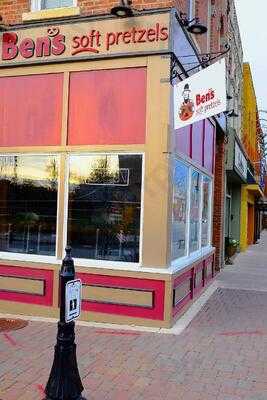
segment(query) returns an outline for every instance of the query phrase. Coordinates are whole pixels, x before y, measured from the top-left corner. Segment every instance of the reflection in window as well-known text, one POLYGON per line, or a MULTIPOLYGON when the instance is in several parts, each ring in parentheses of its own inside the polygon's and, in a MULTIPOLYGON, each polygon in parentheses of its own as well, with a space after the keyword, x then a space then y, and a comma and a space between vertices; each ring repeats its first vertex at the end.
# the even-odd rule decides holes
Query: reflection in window
POLYGON ((142 155, 71 155, 70 160, 68 226, 68 242, 73 250, 73 256, 79 258, 109 260, 132 262, 139 262, 140 217, 141 197, 142 155))
POLYGON ((51 9, 55 8, 66 7, 73 6, 73 0, 41 0, 41 9, 51 9))
POLYGON ((192 172, 191 183, 191 191, 190 214, 190 222, 189 243, 189 247, 190 253, 195 251, 198 250, 199 246, 199 225, 200 191, 200 175, 198 172, 194 171, 192 172))
POLYGON ((53 156, 33 155, 14 155, 10 156, 0 156, 0 251, 19 253, 27 253, 43 255, 55 255, 56 231, 57 203, 58 173, 58 162, 57 158, 53 156))
POLYGON ((186 222, 187 200, 188 173, 188 167, 182 163, 175 160, 174 162, 173 185, 173 205, 172 228, 172 260, 180 257, 185 256, 186 249, 186 245, 185 241, 186 237, 186 222))
POLYGON ((202 235, 201 239, 202 247, 208 246, 209 242, 209 228, 210 220, 209 222, 210 216, 209 217, 210 212, 210 205, 209 201, 210 195, 211 186, 211 182, 210 178, 207 177, 203 177, 203 194, 202 215, 202 235))

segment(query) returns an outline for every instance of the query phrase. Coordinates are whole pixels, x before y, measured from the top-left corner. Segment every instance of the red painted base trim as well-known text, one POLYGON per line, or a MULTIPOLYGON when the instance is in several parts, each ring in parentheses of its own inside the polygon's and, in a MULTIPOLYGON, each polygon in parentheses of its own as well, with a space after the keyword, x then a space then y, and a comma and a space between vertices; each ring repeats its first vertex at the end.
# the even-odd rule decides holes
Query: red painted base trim
POLYGON ((8 301, 49 306, 53 305, 53 270, 44 270, 24 267, 20 267, 0 265, 0 276, 16 278, 22 278, 32 280, 39 280, 43 281, 43 295, 32 294, 28 293, 23 293, 2 289, 0 287, 0 300, 4 300, 8 301))
POLYGON ((82 310, 87 311, 126 316, 158 320, 164 320, 164 309, 165 287, 165 282, 157 280, 143 279, 123 277, 118 277, 99 275, 82 273, 78 273, 77 277, 81 279, 84 285, 100 285, 104 287, 126 289, 140 289, 154 292, 153 293, 153 308, 146 308, 139 306, 135 306, 116 304, 110 304, 85 300, 82 301, 82 310))
POLYGON ((192 286, 193 272, 194 271, 190 270, 188 271, 180 276, 179 276, 174 280, 173 289, 174 290, 187 280, 189 281, 190 279, 190 292, 178 303, 173 307, 172 314, 173 317, 177 315, 178 314, 180 310, 182 310, 185 305, 191 300, 192 296, 192 286))
POLYGON ((194 269, 194 280, 196 275, 201 269, 202 273, 202 277, 201 282, 198 286, 194 287, 194 297, 202 290, 205 284, 204 281, 204 264, 202 261, 201 263, 197 265, 194 269))
POLYGON ((173 306, 172 312, 172 316, 175 317, 184 309, 186 305, 188 305, 204 291, 206 287, 213 279, 215 275, 214 270, 214 255, 211 255, 206 259, 195 266, 192 266, 192 268, 183 274, 179 276, 174 280, 173 285, 173 290, 174 290, 185 282, 190 279, 191 283, 190 285, 191 289, 190 293, 189 293, 183 298, 182 298, 180 302, 173 306), (201 269, 201 274, 202 274, 200 283, 195 288, 194 285, 196 275, 201 269), (212 274, 206 278, 206 267, 212 262, 212 274))

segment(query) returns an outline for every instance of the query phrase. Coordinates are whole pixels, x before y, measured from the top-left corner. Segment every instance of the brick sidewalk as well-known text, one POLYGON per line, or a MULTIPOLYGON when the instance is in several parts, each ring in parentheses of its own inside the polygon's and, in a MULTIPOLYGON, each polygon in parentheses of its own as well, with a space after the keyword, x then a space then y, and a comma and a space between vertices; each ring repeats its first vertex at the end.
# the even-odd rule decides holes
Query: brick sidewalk
MULTIPOLYGON (((216 291, 186 329, 179 335, 82 327, 76 326, 79 368, 88 400, 201 400, 267 400, 267 291, 250 290, 227 288, 227 273, 231 284, 231 279, 235 266, 225 270, 218 282, 223 286, 216 291)), ((47 381, 52 363, 54 345, 56 337, 56 324, 42 322, 30 322, 28 326, 22 330, 1 334, 0 351, 0 400, 42 400, 44 387, 47 381)), ((267 259, 263 254, 265 250, 263 244, 253 248, 251 258, 259 271, 262 265, 262 273, 267 275, 263 261, 267 259)), ((251 256, 248 251, 247 256, 241 255, 236 261, 237 269, 242 266, 239 261, 251 256)), ((252 272, 244 268, 244 274, 252 272)))

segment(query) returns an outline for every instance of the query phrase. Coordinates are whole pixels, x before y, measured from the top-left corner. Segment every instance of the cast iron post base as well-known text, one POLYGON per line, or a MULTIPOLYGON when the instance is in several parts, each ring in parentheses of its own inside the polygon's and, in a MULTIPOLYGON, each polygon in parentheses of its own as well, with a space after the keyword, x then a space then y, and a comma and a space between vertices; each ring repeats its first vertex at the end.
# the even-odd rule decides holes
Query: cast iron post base
POLYGON ((68 323, 62 322, 58 322, 57 344, 55 346, 54 360, 48 381, 45 390, 46 398, 43 400, 86 400, 81 395, 83 388, 78 369, 76 354, 75 334, 74 330, 75 324, 73 321, 68 323))

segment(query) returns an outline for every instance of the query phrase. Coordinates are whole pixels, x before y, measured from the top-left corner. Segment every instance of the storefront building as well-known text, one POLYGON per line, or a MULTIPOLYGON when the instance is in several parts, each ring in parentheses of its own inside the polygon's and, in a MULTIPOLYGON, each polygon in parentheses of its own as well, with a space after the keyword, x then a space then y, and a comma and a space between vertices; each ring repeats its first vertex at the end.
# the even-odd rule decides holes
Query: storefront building
POLYGON ((233 240, 238 244, 240 240, 240 207, 241 185, 246 183, 246 171, 243 170, 246 166, 244 161, 246 158, 242 144, 241 136, 242 106, 243 57, 243 51, 237 16, 234 1, 227 2, 230 7, 228 10, 227 27, 224 38, 229 45, 228 61, 227 66, 227 95, 228 101, 227 124, 227 133, 225 157, 225 168, 224 219, 224 250, 223 254, 228 263, 228 246, 230 241, 233 240), (236 150, 241 157, 238 161, 236 150), (245 165, 241 166, 242 159, 245 165))
POLYGON ((58 309, 58 273, 66 244, 71 245, 77 273, 83 283, 82 319, 118 323, 170 327, 178 317, 214 276, 214 249, 211 242, 216 129, 214 120, 207 119, 179 130, 173 130, 172 88, 170 74, 176 56, 175 69, 183 74, 183 56, 191 55, 190 62, 199 64, 197 53, 188 35, 177 19, 174 9, 146 12, 133 18, 119 19, 109 16, 103 18, 77 17, 63 21, 53 20, 19 25, 1 34, 0 91, 0 312, 57 317, 58 309))
POLYGON ((235 131, 231 130, 229 135, 228 142, 227 160, 226 169, 227 182, 226 191, 225 214, 225 233, 226 247, 229 240, 236 240, 239 244, 240 240, 240 229, 241 207, 241 186, 247 183, 247 159, 241 142, 237 135, 235 135, 235 131))

